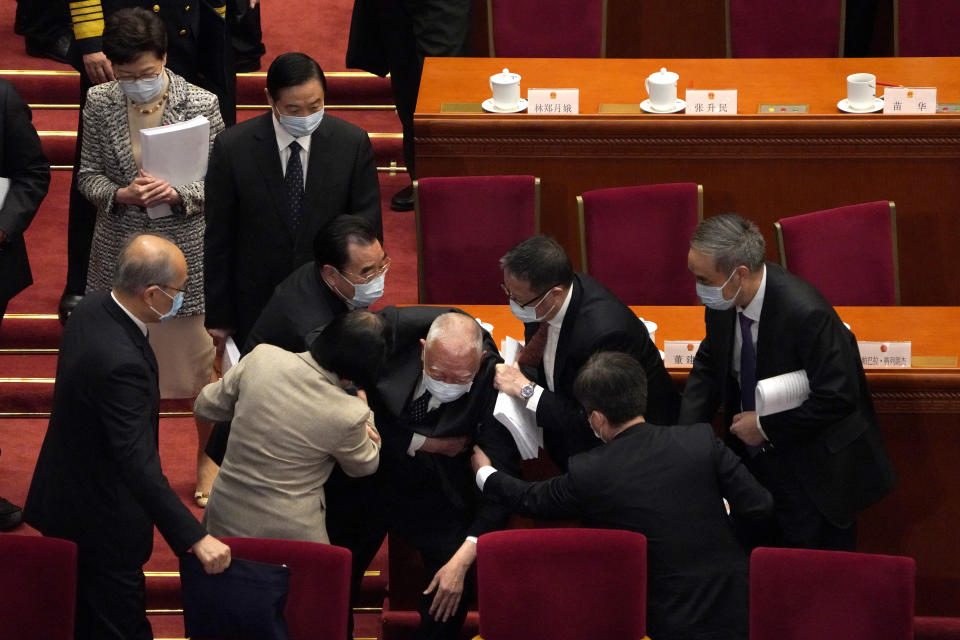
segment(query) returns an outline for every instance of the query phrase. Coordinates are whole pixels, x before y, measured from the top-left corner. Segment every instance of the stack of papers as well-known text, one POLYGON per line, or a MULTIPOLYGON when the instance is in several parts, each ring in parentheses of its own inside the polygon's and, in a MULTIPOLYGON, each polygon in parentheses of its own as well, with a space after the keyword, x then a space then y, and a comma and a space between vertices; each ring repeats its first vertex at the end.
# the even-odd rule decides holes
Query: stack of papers
POLYGON ((793 372, 765 379, 757 382, 756 391, 756 412, 760 417, 781 412, 799 407, 808 397, 810 392, 809 381, 805 371, 801 369, 793 372))
MULTIPOLYGON (((169 125, 144 129, 140 130, 141 142, 141 162, 143 170, 154 177, 165 180, 173 187, 183 186, 204 178, 206 172, 209 153, 209 121, 202 115, 189 120, 169 125)), ((167 203, 147 208, 148 216, 152 219, 165 217, 172 214, 172 210, 167 203)))
MULTIPOLYGON (((498 395, 494 410, 494 417, 509 430, 523 459, 535 459, 538 455, 539 449, 543 444, 543 430, 536 425, 535 413, 526 408, 526 401, 500 392, 498 395)), ((502 343, 502 355, 506 363, 511 365, 515 363, 521 346, 520 342, 508 336, 502 343)))
POLYGON ((225 375, 230 368, 240 360, 240 352, 233 338, 232 337, 228 337, 225 342, 225 346, 221 360, 221 375, 225 375))
POLYGON ((9 178, 0 177, 0 208, 2 208, 4 204, 7 194, 9 190, 10 182, 9 178))

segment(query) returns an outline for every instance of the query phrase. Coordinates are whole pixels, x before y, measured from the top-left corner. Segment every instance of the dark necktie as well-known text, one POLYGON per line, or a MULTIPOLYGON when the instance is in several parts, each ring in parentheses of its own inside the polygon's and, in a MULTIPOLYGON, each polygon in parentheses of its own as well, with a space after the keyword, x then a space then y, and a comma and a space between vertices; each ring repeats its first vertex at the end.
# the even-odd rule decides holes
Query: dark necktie
POLYGON ((738 313, 742 341, 740 356, 741 407, 743 411, 755 411, 756 370, 756 353, 754 344, 752 339, 751 328, 753 321, 742 313, 738 313))
POLYGON ((431 396, 430 391, 426 390, 423 394, 411 402, 409 408, 410 420, 415 423, 419 423, 423 421, 428 412, 427 409, 431 396))
POLYGON ((304 192, 304 186, 303 169, 300 156, 301 145, 295 140, 289 144, 290 156, 288 161, 284 181, 284 185, 289 207, 288 214, 294 231, 300 222, 304 192))
POLYGON ((539 367, 542 362, 547 340, 549 323, 545 322, 540 322, 536 331, 520 352, 517 358, 517 364, 523 366, 539 367))

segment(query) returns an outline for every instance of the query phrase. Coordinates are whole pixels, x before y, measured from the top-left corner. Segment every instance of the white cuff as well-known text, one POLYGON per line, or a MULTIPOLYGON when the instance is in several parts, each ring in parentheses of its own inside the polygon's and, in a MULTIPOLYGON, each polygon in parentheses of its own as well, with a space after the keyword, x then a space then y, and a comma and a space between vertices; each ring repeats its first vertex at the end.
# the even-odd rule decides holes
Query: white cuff
POLYGON ((527 400, 526 404, 526 408, 534 412, 538 411, 537 410, 539 401, 544 389, 539 385, 534 385, 534 392, 530 399, 527 400))
POLYGON ((464 541, 471 542, 477 545, 477 537, 475 536, 467 536, 464 541))
POLYGON ((494 467, 487 465, 479 468, 476 474, 476 481, 479 488, 482 493, 486 481, 489 476, 496 472, 496 469, 494 467))
POLYGON ((758 413, 757 415, 757 419, 756 423, 759 433, 763 436, 764 440, 768 441, 769 443, 769 439, 763 430, 760 423, 760 417, 758 413))
POLYGON ((426 436, 415 432, 412 436, 410 444, 407 450, 407 455, 412 457, 415 456, 416 452, 422 447, 426 440, 426 436))

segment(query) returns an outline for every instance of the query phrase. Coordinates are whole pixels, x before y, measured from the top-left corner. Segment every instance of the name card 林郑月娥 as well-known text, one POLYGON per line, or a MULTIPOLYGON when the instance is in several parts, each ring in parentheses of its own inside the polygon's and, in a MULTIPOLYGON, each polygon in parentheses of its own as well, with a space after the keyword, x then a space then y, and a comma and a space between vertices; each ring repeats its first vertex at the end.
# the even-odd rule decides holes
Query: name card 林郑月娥
POLYGON ((911 368, 911 341, 892 342, 858 341, 858 347, 864 368, 911 368))
POLYGON ((700 344, 699 340, 692 341, 664 340, 664 366, 670 368, 689 368, 693 366, 695 357, 700 344))
POLYGON ((534 115, 573 115, 579 113, 579 88, 554 89, 530 88, 528 92, 528 106, 527 113, 534 115))
POLYGON ((883 113, 896 115, 919 114, 933 114, 937 112, 937 89, 930 87, 886 87, 884 94, 884 102, 883 113))
POLYGON ((701 116, 732 115, 737 115, 737 90, 701 90, 687 89, 685 97, 686 105, 685 114, 701 116))

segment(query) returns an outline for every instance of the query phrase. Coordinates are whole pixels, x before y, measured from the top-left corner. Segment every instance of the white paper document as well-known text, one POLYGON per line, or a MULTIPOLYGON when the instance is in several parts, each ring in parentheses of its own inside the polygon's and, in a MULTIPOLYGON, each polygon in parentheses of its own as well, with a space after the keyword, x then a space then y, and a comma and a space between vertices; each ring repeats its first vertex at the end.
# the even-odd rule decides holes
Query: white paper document
POLYGON ((225 343, 225 347, 221 359, 221 375, 225 375, 229 369, 239 361, 240 357, 240 352, 233 338, 232 337, 228 337, 225 343))
MULTIPOLYGON (((543 444, 543 430, 537 426, 535 414, 525 407, 527 401, 499 392, 494 410, 494 416, 511 434, 523 459, 535 459, 538 455, 539 449, 543 444)), ((507 364, 514 364, 522 344, 515 339, 508 337, 502 342, 502 356, 507 364)))
POLYGON ((756 412, 760 417, 781 412, 799 407, 807 398, 810 392, 809 381, 805 371, 801 369, 793 372, 776 376, 758 381, 756 387, 756 412))
MULTIPOLYGON (((156 178, 165 180, 173 187, 182 186, 203 178, 206 172, 209 153, 209 121, 202 115, 189 120, 168 125, 140 130, 141 142, 141 163, 144 171, 156 178)), ((172 215, 172 210, 167 203, 147 208, 148 215, 152 220, 172 215)))
POLYGON ((2 208, 4 204, 10 185, 10 179, 8 178, 0 177, 0 208, 2 208))

